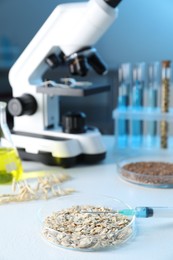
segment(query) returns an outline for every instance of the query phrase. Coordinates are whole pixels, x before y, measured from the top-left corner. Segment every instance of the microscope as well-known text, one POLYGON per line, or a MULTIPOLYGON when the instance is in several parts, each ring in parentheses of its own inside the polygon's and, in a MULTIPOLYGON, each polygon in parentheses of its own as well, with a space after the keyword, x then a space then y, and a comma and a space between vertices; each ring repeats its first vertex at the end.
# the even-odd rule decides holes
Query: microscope
POLYGON ((97 86, 77 86, 70 87, 68 83, 57 82, 53 80, 44 80, 43 75, 48 69, 57 67, 67 65, 72 76, 80 76, 84 77, 91 66, 98 74, 104 75, 108 70, 93 46, 107 30, 117 17, 118 13, 117 7, 121 0, 91 0, 88 2, 82 2, 61 4, 56 7, 11 68, 9 72, 9 81, 12 88, 13 97, 8 103, 8 111, 14 118, 14 126, 12 132, 12 139, 15 146, 17 147, 20 157, 24 160, 40 161, 48 165, 58 165, 64 167, 70 167, 78 163, 96 163, 104 159, 106 155, 106 150, 101 139, 101 134, 97 128, 91 127, 85 125, 85 114, 78 112, 70 112, 63 116, 62 122, 62 126, 59 125, 59 96, 83 96, 93 94, 102 90, 97 86))

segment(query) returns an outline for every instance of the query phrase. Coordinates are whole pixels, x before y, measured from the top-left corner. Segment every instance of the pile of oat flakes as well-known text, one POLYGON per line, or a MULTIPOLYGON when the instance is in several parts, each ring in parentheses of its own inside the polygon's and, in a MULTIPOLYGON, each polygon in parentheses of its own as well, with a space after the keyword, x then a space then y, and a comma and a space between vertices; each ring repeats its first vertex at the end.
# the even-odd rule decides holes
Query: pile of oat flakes
POLYGON ((44 223, 43 222, 42 233, 43 237, 50 242, 56 245, 61 246, 68 248, 73 248, 83 250, 91 250, 103 248, 118 245, 124 242, 132 236, 133 231, 133 227, 131 224, 131 219, 126 216, 119 214, 112 214, 110 208, 99 207, 90 205, 78 205, 72 207, 55 212, 45 218, 44 223))

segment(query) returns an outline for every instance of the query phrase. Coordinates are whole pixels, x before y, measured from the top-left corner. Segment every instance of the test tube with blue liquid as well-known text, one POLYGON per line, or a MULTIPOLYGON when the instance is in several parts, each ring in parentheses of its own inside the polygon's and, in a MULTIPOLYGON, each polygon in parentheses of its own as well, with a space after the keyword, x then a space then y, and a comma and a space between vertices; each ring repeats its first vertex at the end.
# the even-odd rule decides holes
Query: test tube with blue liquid
MULTIPOLYGON (((129 104, 129 90, 130 86, 131 70, 131 64, 129 63, 123 63, 125 64, 121 64, 121 65, 118 72, 119 85, 118 92, 118 99, 117 104, 118 110, 120 114, 123 112, 127 113, 127 109, 129 104)), ((128 138, 128 121, 124 116, 124 118, 120 116, 117 120, 117 130, 118 146, 121 147, 125 147, 127 146, 128 138)))
MULTIPOLYGON (((149 64, 148 71, 148 88, 147 105, 147 109, 149 113, 154 113, 154 111, 156 111, 158 107, 158 103, 159 89, 161 81, 161 69, 160 62, 155 62, 151 64, 149 64)), ((149 120, 147 126, 147 136, 146 141, 147 147, 155 147, 160 144, 159 143, 157 140, 157 121, 151 120, 149 120)))
MULTIPOLYGON (((141 112, 143 107, 143 95, 144 91, 145 73, 145 63, 139 63, 133 66, 133 81, 131 97, 131 102, 132 112, 141 112)), ((142 144, 143 124, 142 120, 138 118, 139 119, 135 119, 133 118, 131 122, 131 146, 135 148, 140 147, 142 144)))

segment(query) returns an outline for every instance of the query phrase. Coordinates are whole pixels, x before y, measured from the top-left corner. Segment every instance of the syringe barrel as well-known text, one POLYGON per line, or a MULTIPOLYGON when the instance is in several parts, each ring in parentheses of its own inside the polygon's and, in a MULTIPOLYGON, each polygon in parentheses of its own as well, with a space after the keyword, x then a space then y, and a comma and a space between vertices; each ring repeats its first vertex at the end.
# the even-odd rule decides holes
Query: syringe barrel
POLYGON ((153 207, 153 217, 164 218, 173 218, 173 207, 153 207))
POLYGON ((135 216, 139 218, 146 218, 150 217, 161 218, 173 218, 173 207, 136 207, 135 210, 135 216))

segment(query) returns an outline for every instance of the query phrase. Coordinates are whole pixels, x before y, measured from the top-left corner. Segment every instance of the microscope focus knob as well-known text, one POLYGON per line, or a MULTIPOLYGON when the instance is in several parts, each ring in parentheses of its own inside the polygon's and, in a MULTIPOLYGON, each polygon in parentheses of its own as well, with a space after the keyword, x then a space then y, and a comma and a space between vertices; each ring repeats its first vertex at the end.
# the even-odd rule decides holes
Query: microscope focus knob
POLYGON ((35 113, 37 109, 37 103, 35 99, 32 95, 28 94, 24 94, 20 97, 15 97, 11 99, 8 103, 8 110, 11 115, 14 116, 31 115, 35 113))
POLYGON ((86 132, 86 128, 85 121, 86 115, 82 112, 69 112, 65 114, 62 119, 62 126, 63 132, 68 133, 77 134, 81 133, 85 133, 86 132))

